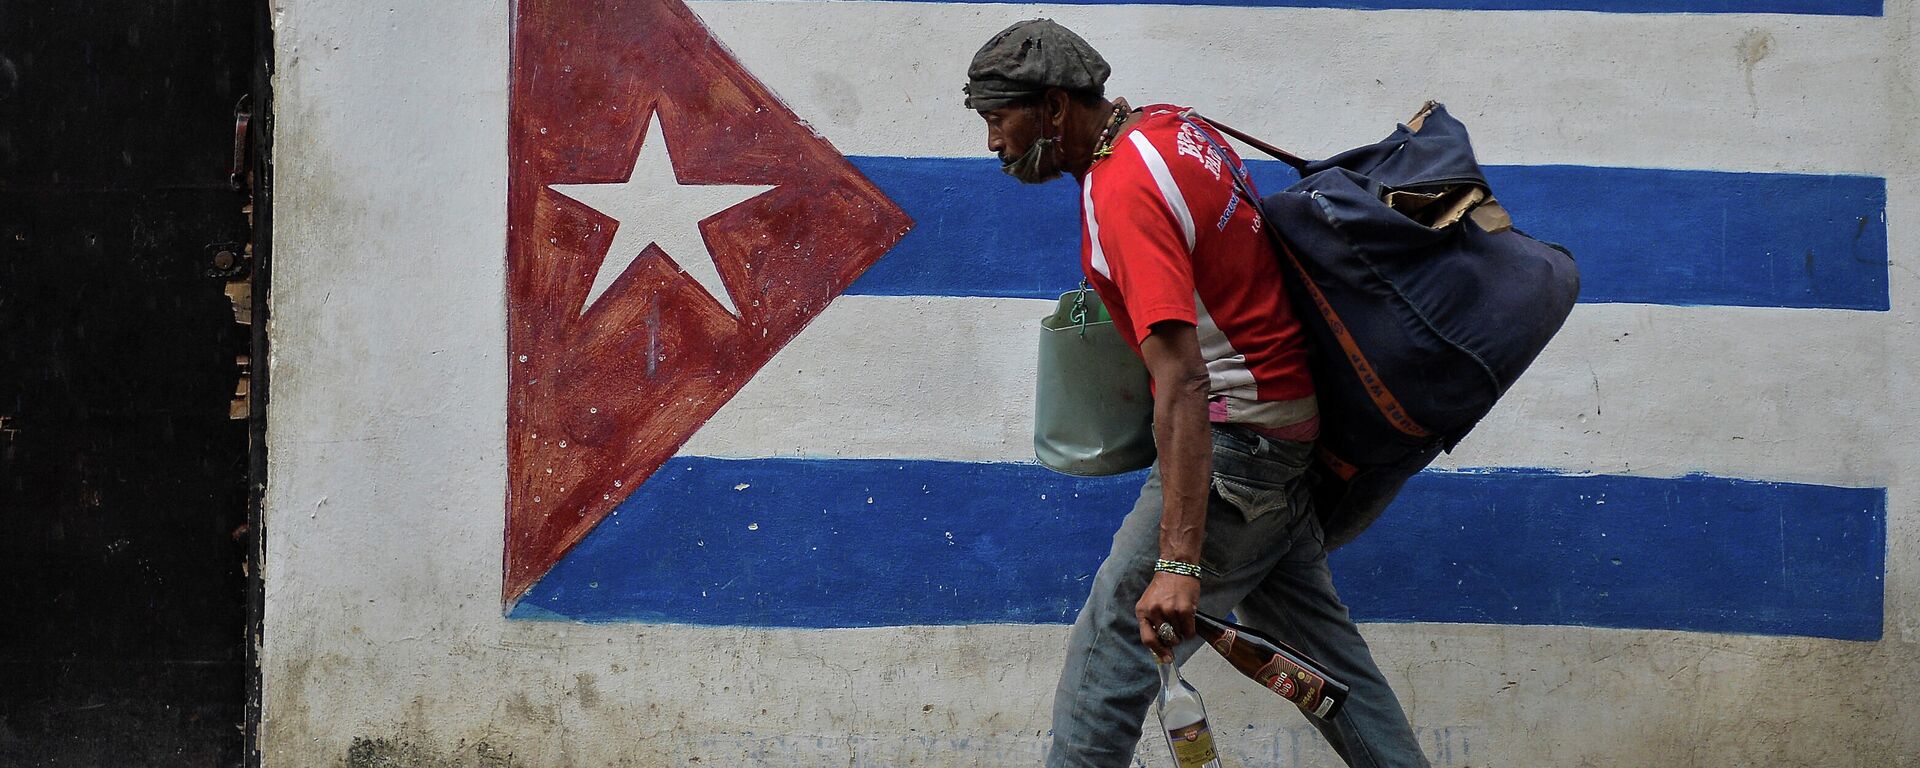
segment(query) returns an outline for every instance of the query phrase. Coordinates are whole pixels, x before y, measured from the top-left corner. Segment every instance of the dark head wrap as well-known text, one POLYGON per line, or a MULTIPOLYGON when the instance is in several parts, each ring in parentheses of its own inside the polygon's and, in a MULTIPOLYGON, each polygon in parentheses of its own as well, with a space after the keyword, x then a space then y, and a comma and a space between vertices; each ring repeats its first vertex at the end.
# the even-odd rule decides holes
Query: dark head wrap
POLYGON ((1110 66, 1086 41, 1067 28, 1049 19, 1035 19, 1016 23, 995 35, 975 54, 968 69, 968 83, 964 88, 967 108, 979 111, 997 109, 1026 97, 1044 93, 1048 88, 1100 93, 1111 71, 1110 66))

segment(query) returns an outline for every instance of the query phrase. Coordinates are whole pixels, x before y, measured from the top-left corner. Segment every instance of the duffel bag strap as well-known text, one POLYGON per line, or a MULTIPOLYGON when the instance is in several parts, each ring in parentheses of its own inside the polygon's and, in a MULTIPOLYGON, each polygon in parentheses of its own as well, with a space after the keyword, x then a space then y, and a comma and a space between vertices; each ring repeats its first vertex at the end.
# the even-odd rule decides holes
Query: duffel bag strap
MULTIPOLYGON (((1212 119, 1201 116, 1190 109, 1184 116, 1199 118, 1220 131, 1300 171, 1311 162, 1251 135, 1212 119)), ((1430 100, 1425 102, 1416 115, 1406 123, 1411 130, 1417 132, 1428 115, 1438 106, 1438 102, 1430 100)))
MULTIPOLYGON (((1462 216, 1470 218, 1484 231, 1493 235, 1513 228, 1512 218, 1485 186, 1475 186, 1476 194, 1463 189, 1444 206, 1436 206, 1425 218, 1409 213, 1410 217, 1427 226, 1438 228, 1457 222, 1462 216)), ((1184 116, 1198 118, 1225 134, 1277 159, 1305 175, 1308 161, 1253 136, 1189 110, 1184 116)), ((1429 114, 1438 106, 1438 102, 1429 100, 1406 125, 1411 131, 1418 132, 1429 114)), ((1419 194, 1405 191, 1391 192, 1386 202, 1397 209, 1403 208, 1392 199, 1392 194, 1419 194)))
POLYGON ((1209 125, 1234 138, 1277 159, 1297 170, 1303 170, 1309 161, 1250 135, 1212 119, 1201 116, 1189 111, 1189 116, 1201 119, 1209 125))

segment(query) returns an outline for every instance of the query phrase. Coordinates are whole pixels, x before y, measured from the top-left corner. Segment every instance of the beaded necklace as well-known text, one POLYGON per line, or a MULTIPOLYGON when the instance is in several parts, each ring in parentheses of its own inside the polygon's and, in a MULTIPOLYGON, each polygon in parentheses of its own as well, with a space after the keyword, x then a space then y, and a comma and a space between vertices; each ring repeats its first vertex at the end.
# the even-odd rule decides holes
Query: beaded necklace
POLYGON ((1111 155, 1113 151, 1113 143, 1117 138, 1118 131, 1131 110, 1125 99, 1115 99, 1112 116, 1100 136, 1092 156, 1096 162, 1111 155))

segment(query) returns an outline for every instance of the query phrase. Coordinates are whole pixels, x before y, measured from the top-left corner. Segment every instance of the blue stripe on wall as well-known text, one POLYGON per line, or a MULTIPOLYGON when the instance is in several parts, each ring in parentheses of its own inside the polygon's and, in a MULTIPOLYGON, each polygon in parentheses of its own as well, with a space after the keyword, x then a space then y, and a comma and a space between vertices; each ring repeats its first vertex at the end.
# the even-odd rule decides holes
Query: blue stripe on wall
MULTIPOLYGON (((586 538, 511 611, 514 618, 800 627, 1071 622, 1141 477, 1084 479, 1055 474, 1036 465, 880 460, 674 458, 586 538)), ((1376 528, 1333 557, 1336 581, 1358 621, 1577 625, 1875 639, 1881 635, 1886 503, 1885 490, 1760 482, 1700 476, 1671 479, 1567 475, 1530 471, 1423 473, 1376 528)))
MULTIPOLYGON (((1566 10, 1614 13, 1763 13, 1868 16, 1880 16, 1883 12, 1882 0, 1154 0, 1150 2, 1133 2, 1129 0, 1063 0, 1068 4, 1189 5, 1243 7, 1274 7, 1370 10, 1426 9, 1441 10, 1495 11, 1506 10, 1531 11, 1566 10)), ((912 0, 918 2, 977 2, 981 0, 912 0)))
MULTIPOLYGON (((1486 170, 1500 199, 1529 234, 1570 247, 1582 270, 1582 302, 1887 310, 1889 306, 1885 180, 1867 176, 1741 173, 1572 166, 1489 166, 1486 170)), ((849 289, 852 294, 1051 298, 1079 283, 1078 187, 1069 181, 1026 187, 1002 175, 993 159, 856 157, 854 163, 917 221, 915 229, 849 289)), ((1251 166, 1261 189, 1281 190, 1298 177, 1280 162, 1254 161, 1251 166)))

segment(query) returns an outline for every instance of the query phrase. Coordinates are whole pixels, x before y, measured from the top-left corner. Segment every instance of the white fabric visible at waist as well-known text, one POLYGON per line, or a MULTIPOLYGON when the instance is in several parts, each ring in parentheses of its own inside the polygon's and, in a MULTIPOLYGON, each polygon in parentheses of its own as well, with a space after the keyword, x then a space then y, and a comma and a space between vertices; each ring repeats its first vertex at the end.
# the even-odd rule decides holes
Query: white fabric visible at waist
POLYGON ((1313 396, 1291 400, 1251 400, 1228 394, 1217 394, 1210 397, 1210 410, 1225 417, 1213 420, 1277 429, 1299 424, 1314 418, 1318 415, 1317 398, 1313 396))

